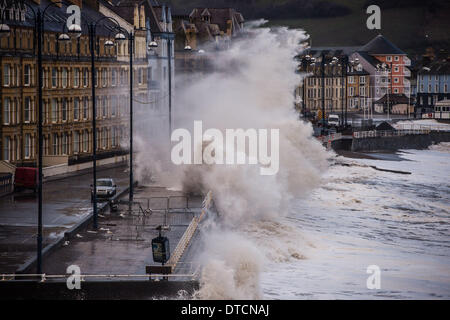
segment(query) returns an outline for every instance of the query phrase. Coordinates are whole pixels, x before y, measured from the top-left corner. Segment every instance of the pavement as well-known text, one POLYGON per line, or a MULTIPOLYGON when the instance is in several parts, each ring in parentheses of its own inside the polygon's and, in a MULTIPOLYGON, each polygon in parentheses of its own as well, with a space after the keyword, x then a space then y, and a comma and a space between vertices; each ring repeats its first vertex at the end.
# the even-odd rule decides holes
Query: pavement
MULTIPOLYGON (((27 260, 36 256, 37 210, 37 196, 24 190, 23 192, 0 197, 0 273, 13 273, 27 260)), ((56 177, 44 182, 43 189, 43 248, 63 236, 64 232, 74 226, 92 211, 92 205, 90 201, 90 186, 92 182, 92 173, 87 170, 78 175, 56 177)), ((98 178, 109 177, 114 178, 118 186, 119 192, 128 186, 129 178, 126 165, 112 168, 98 168, 98 178)))
MULTIPOLYGON (((43 261, 43 269, 46 274, 59 275, 65 275, 68 266, 77 265, 83 275, 146 275, 146 266, 155 265, 162 265, 153 261, 151 240, 159 235, 156 226, 165 225, 171 227, 161 233, 170 240, 170 249, 172 253, 194 216, 200 214, 202 197, 188 197, 182 192, 169 190, 162 187, 135 187, 135 203, 130 210, 129 205, 125 203, 120 204, 118 212, 112 212, 106 211, 99 216, 99 227, 96 232, 89 226, 79 231, 69 242, 50 253, 43 261), (166 215, 167 205, 170 210, 166 215), (170 196, 169 205, 166 201, 170 196)), ((177 272, 185 274, 193 271, 192 264, 184 258, 182 265, 177 272)), ((147 277, 127 277, 126 280, 147 280, 147 277)))

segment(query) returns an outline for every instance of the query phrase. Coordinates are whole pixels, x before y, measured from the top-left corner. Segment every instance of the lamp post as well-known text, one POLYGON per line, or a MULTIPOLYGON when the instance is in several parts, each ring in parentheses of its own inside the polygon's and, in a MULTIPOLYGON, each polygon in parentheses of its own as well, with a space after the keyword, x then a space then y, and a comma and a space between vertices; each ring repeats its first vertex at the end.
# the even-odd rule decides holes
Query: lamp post
MULTIPOLYGON (((116 42, 121 42, 128 38, 130 43, 129 47, 130 57, 130 182, 133 180, 132 151, 132 114, 133 110, 132 93, 132 76, 133 78, 132 67, 133 63, 132 56, 132 46, 134 37, 132 32, 128 32, 119 26, 121 25, 113 18, 108 16, 104 16, 91 23, 86 23, 88 30, 90 52, 91 54, 91 83, 92 105, 92 133, 93 151, 92 155, 93 159, 93 188, 92 192, 93 212, 93 228, 95 231, 98 227, 97 191, 97 153, 96 102, 96 91, 95 87, 96 81, 95 58, 95 43, 97 28, 103 20, 108 20, 114 24, 114 29, 118 31, 114 37, 116 42), (122 32, 126 33, 128 37, 125 36, 122 32)), ((77 33, 81 34, 81 26, 73 25, 68 30, 69 34, 77 33)), ((111 40, 107 40, 104 45, 108 47, 115 45, 111 40)), ((62 34, 59 37, 60 40, 66 40, 70 38, 66 35, 62 34)), ((130 183, 130 202, 132 199, 132 193, 133 195, 132 183, 130 183)))
MULTIPOLYGON (((306 119, 306 106, 305 102, 306 98, 306 76, 303 80, 303 91, 302 107, 303 117, 305 121, 306 119)), ((307 68, 310 63, 313 64, 312 59, 310 55, 307 55, 303 57, 302 56, 301 61, 302 69, 306 72, 307 72, 307 68)))
MULTIPOLYGON (((132 48, 133 34, 127 32, 121 28, 119 23, 112 17, 105 16, 92 23, 88 24, 88 29, 91 57, 91 77, 92 97, 93 101, 92 106, 93 148, 93 229, 98 229, 97 189, 97 166, 96 162, 97 158, 97 149, 96 114, 96 100, 95 85, 96 81, 95 62, 95 41, 97 28, 104 19, 113 22, 117 30, 125 31, 127 33, 130 43, 129 49, 130 55, 130 183, 130 201, 132 201, 132 192, 133 194, 132 185, 133 174, 132 149, 132 110, 133 112, 132 103, 132 48)), ((115 36, 116 42, 120 42, 126 39, 125 34, 118 32, 115 36)), ((109 41, 106 45, 111 45, 112 41, 109 41)))
MULTIPOLYGON (((54 6, 65 3, 61 2, 52 2, 46 6, 42 11, 39 6, 36 11, 32 6, 25 2, 22 3, 29 8, 33 14, 37 38, 37 57, 38 79, 38 219, 37 242, 37 274, 42 274, 42 250, 43 228, 43 212, 42 200, 43 190, 42 186, 43 180, 43 137, 42 132, 43 112, 43 99, 42 88, 43 84, 42 63, 42 35, 44 31, 44 25, 47 9, 52 6, 54 6)), ((0 32, 1 36, 9 36, 10 29, 8 25, 2 23, 0 26, 0 32)), ((79 29, 79 25, 73 24, 70 26, 79 29)))

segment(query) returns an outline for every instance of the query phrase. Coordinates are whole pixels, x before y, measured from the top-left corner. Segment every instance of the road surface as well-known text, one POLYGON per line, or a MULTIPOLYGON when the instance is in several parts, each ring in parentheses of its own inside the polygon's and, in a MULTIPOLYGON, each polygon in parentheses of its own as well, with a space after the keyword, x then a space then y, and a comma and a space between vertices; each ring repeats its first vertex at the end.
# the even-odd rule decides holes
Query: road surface
MULTIPOLYGON (((37 214, 37 196, 25 191, 19 194, 0 197, 0 273, 13 273, 27 260, 36 255, 37 214)), ((44 235, 43 242, 45 246, 55 240, 71 227, 92 211, 92 205, 90 199, 90 186, 92 182, 92 173, 88 172, 79 175, 45 182, 43 186, 43 228, 44 235)), ((97 178, 110 177, 115 179, 119 192, 128 186, 129 178, 126 166, 105 169, 98 169, 97 178)))

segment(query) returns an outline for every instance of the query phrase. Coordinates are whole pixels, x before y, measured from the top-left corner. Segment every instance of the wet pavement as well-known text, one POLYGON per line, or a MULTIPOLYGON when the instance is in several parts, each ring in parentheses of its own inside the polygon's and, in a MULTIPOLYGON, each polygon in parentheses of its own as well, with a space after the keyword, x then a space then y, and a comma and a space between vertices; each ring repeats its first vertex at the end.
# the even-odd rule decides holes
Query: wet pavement
MULTIPOLYGON (((170 249, 172 253, 195 215, 199 215, 202 201, 202 197, 188 197, 180 191, 173 191, 160 187, 136 187, 135 192, 135 203, 130 210, 128 203, 121 203, 117 212, 106 211, 99 216, 99 229, 95 232, 89 227, 79 231, 70 241, 47 256, 43 264, 43 269, 46 274, 65 275, 68 265, 79 265, 82 275, 146 275, 146 266, 162 265, 153 261, 151 241, 158 236, 157 226, 166 224, 170 228, 162 232, 162 235, 168 237, 170 242, 170 249)), ((194 266, 183 258, 182 268, 177 271, 185 274, 193 272, 194 266)), ((128 277, 127 280, 149 279, 144 277, 128 277)))
MULTIPOLYGON (((37 196, 25 191, 21 193, 0 197, 0 273, 13 273, 27 260, 36 255, 37 209, 37 196)), ((62 236, 69 228, 73 226, 92 211, 92 205, 90 201, 90 186, 92 182, 92 172, 85 172, 79 175, 60 178, 45 182, 43 186, 43 230, 44 234, 43 243, 44 247, 62 236)), ((98 178, 110 177, 115 179, 119 192, 128 186, 129 177, 126 166, 111 168, 99 168, 97 174, 98 178)))

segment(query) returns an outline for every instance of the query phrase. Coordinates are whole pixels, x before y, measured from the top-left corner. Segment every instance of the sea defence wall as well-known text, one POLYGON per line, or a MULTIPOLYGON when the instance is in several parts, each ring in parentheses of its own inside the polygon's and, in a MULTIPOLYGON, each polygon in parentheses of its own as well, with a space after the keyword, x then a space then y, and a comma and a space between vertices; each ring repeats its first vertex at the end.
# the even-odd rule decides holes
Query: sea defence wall
POLYGON ((442 142, 450 142, 450 132, 431 132, 426 134, 411 134, 391 136, 381 137, 373 137, 353 138, 350 149, 350 151, 356 151, 354 152, 363 151, 367 152, 374 151, 409 149, 424 149, 429 147, 430 145, 442 142))
POLYGON ((137 280, 109 281, 82 281, 80 285, 80 289, 68 289, 66 281, 48 281, 42 282, 39 280, 16 280, 14 281, 0 281, 0 300, 4 299, 25 300, 35 299, 40 300, 105 300, 142 299, 177 298, 178 291, 182 290, 191 294, 200 287, 198 281, 159 281, 137 280))

